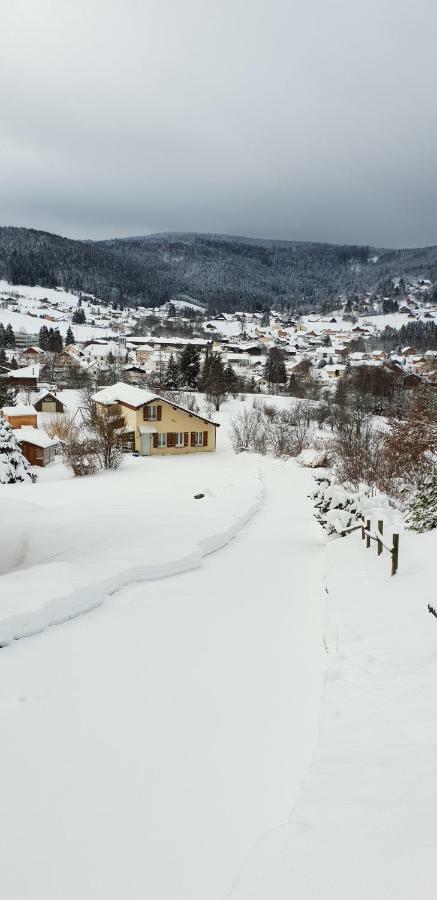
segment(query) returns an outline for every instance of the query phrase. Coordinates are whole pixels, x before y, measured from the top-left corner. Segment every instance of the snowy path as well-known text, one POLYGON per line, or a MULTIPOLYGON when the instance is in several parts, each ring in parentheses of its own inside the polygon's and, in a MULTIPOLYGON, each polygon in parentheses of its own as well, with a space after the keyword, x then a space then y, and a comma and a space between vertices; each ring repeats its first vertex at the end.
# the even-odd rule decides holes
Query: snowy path
POLYGON ((315 744, 324 662, 322 642, 322 541, 306 496, 312 477, 291 464, 264 461, 265 504, 231 545, 205 559, 200 569, 157 582, 127 588, 114 595, 104 607, 63 626, 0 651, 0 769, 3 774, 0 826, 0 861, 3 895, 10 900, 119 900, 123 897, 159 900, 222 900, 229 892, 241 866, 262 837, 287 819, 315 744))

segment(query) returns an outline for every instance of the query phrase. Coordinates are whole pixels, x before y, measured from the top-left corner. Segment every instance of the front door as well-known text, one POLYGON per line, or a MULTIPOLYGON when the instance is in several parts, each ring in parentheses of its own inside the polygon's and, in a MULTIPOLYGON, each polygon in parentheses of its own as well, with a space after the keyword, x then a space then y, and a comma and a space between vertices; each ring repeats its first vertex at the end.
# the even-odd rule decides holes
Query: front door
POLYGON ((151 451, 151 434, 141 434, 141 455, 145 456, 150 455, 151 451))

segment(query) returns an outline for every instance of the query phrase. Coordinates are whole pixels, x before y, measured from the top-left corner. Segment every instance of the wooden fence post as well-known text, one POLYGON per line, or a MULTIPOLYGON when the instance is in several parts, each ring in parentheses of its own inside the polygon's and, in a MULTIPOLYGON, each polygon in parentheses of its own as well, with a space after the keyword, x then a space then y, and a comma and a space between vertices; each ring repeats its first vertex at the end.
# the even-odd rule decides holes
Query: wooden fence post
POLYGON ((365 527, 363 523, 361 530, 361 535, 363 541, 365 538, 365 527))
MULTIPOLYGON (((367 534, 366 539, 366 548, 369 548, 370 546, 370 536, 371 535, 367 534)), ((371 523, 369 519, 366 522, 366 528, 369 533, 370 531, 370 525, 371 523)))
POLYGON ((399 534, 393 534, 392 560, 392 565, 391 574, 392 576, 396 574, 398 568, 399 546, 399 534))
MULTIPOLYGON (((382 542, 378 538, 377 545, 377 554, 378 556, 382 554, 383 550, 383 546, 382 542)), ((377 524, 379 533, 382 535, 383 533, 383 521, 379 520, 377 524)))

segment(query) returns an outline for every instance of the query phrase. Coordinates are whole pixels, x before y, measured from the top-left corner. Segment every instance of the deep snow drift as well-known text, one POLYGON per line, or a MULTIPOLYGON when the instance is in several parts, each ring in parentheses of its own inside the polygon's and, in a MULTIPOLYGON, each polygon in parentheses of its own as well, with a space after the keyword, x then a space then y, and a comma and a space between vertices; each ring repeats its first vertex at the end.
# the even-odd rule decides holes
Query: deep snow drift
MULTIPOLYGON (((221 900, 229 890, 243 861, 266 832, 286 819, 315 744, 324 659, 322 640, 322 580, 323 540, 306 497, 312 477, 293 464, 261 460, 264 495, 262 507, 228 546, 204 559, 198 569, 173 577, 125 588, 106 600, 103 607, 30 639, 16 642, 0 650, 0 769, 4 774, 0 828, 0 859, 3 895, 10 900, 84 900, 152 897, 157 900, 221 900)), ((157 523, 148 518, 145 499, 143 523, 145 546, 157 523)), ((240 456, 241 469, 232 462, 235 480, 252 461, 240 456)), ((221 464, 211 456, 211 467, 221 464)))
POLYGON ((289 900, 295 898, 322 900, 433 900, 437 895, 437 876, 435 866, 435 837, 437 818, 437 620, 427 612, 427 604, 437 600, 436 577, 437 531, 421 535, 401 534, 399 573, 390 578, 390 559, 385 553, 378 560, 374 546, 366 551, 358 533, 328 543, 326 562, 327 616, 325 639, 328 654, 319 741, 299 798, 286 823, 265 837, 241 871, 230 897, 234 900, 289 900))
MULTIPOLYGON (((307 496, 314 484, 310 473, 294 464, 230 452, 226 434, 226 420, 239 404, 224 405, 217 454, 165 459, 127 460, 121 471, 73 481, 58 464, 42 471, 38 484, 3 487, 0 500, 1 606, 5 641, 89 609, 88 614, 0 649, 0 771, 3 775, 0 856, 2 894, 9 900, 120 900, 226 900, 433 900, 437 893, 434 845, 437 815, 437 620, 427 612, 427 603, 435 602, 437 531, 424 535, 401 534, 399 574, 391 579, 389 557, 364 548, 358 532, 326 543, 307 496)), ((388 506, 373 511, 385 521, 384 536, 392 531, 388 506)))

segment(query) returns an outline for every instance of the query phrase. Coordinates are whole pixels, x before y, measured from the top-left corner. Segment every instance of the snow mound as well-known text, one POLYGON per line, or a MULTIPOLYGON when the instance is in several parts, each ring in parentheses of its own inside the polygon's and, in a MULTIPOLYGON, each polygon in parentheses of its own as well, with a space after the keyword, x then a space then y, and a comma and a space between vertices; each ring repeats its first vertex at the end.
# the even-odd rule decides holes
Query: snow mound
POLYGON ((7 497, 0 500, 0 543, 2 550, 0 589, 0 645, 4 646, 13 640, 39 632, 50 626, 75 617, 101 604, 108 595, 131 583, 168 577, 200 566, 204 556, 221 548, 231 541, 260 506, 262 499, 262 482, 257 472, 237 483, 233 482, 215 490, 205 487, 202 502, 196 502, 191 492, 178 499, 170 489, 166 495, 160 481, 158 492, 138 493, 132 501, 110 498, 110 505, 104 503, 106 478, 87 480, 91 488, 100 483, 100 501, 86 510, 87 527, 84 531, 84 510, 82 504, 70 505, 68 490, 77 482, 68 482, 63 505, 43 506, 24 500, 7 497))

